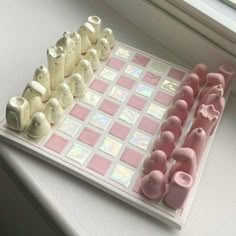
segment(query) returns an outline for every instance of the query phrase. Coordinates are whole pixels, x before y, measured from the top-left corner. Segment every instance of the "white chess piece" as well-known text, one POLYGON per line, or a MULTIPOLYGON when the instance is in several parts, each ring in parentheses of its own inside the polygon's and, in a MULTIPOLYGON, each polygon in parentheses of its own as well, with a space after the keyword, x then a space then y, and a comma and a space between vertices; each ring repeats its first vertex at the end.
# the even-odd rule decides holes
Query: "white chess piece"
POLYGON ((25 129, 29 123, 30 119, 30 112, 29 105, 28 101, 24 98, 19 96, 14 96, 16 97, 12 97, 8 102, 6 109, 6 120, 9 128, 20 132, 24 130, 26 130, 25 129))
POLYGON ((50 123, 51 124, 55 124, 59 121, 62 116, 64 112, 64 111, 59 102, 56 98, 50 98, 47 103, 44 109, 43 110, 44 114, 45 114, 47 119, 50 123))
POLYGON ((91 78, 92 80, 93 74, 93 70, 89 61, 85 59, 81 60, 78 66, 78 72, 82 77, 84 80, 84 82, 88 82, 91 78))
POLYGON ((74 40, 70 37, 70 33, 68 32, 64 32, 63 37, 58 40, 56 44, 56 46, 60 46, 64 49, 66 53, 65 60, 65 67, 64 76, 66 77, 70 75, 73 72, 75 64, 75 52, 76 54, 75 44, 74 40))
POLYGON ((101 60, 103 61, 108 59, 110 57, 111 51, 110 46, 107 39, 103 38, 100 38, 97 43, 97 49, 98 55, 100 59, 101 60))
POLYGON ((53 90, 55 90, 58 85, 64 81, 65 57, 66 53, 64 49, 61 47, 57 47, 53 46, 47 50, 48 64, 48 68, 50 76, 50 82, 52 91, 53 90))
POLYGON ((50 132, 51 128, 50 124, 45 115, 43 112, 35 112, 32 117, 29 125, 27 131, 27 135, 31 138, 35 139, 39 139, 45 136, 50 132))
POLYGON ((100 63, 100 59, 99 59, 97 50, 93 48, 92 48, 88 50, 85 56, 85 60, 86 58, 91 64, 93 70, 96 71, 99 67, 100 63))
POLYGON ((81 36, 76 32, 72 32, 70 35, 70 37, 74 40, 75 44, 75 65, 76 67, 81 59, 81 36))
POLYGON ((30 82, 29 82, 24 91, 22 95, 22 97, 23 97, 28 101, 30 109, 30 113, 31 117, 35 112, 41 111, 43 106, 41 98, 45 95, 46 91, 46 90, 41 84, 36 81, 32 81, 30 82))
POLYGON ((69 85, 63 82, 64 83, 59 84, 53 96, 53 97, 57 98, 62 108, 64 109, 73 102, 73 96, 70 89, 69 85))
POLYGON ((97 16, 89 16, 88 18, 88 22, 94 27, 95 31, 95 33, 93 34, 89 34, 90 41, 95 44, 100 36, 101 32, 101 19, 97 16))
POLYGON ((79 28, 78 33, 80 34, 81 38, 81 53, 83 54, 87 52, 87 51, 91 46, 91 42, 88 35, 90 34, 94 34, 95 33, 95 29, 94 28, 90 23, 87 22, 85 23, 79 28))
POLYGON ((87 89, 87 85, 85 84, 84 80, 80 74, 78 73, 74 73, 76 74, 72 74, 68 79, 69 80, 68 83, 70 87, 72 93, 75 97, 79 97, 79 98, 83 97, 86 93, 87 89))
POLYGON ((102 37, 107 39, 111 49, 112 48, 113 48, 115 44, 115 40, 114 38, 113 31, 109 28, 105 28, 102 33, 101 36, 102 37))
POLYGON ((51 94, 50 79, 50 77, 49 72, 46 66, 42 65, 36 69, 34 74, 33 79, 34 80, 38 82, 46 89, 46 93, 45 94, 42 98, 43 103, 44 102, 46 101, 50 98, 51 94))

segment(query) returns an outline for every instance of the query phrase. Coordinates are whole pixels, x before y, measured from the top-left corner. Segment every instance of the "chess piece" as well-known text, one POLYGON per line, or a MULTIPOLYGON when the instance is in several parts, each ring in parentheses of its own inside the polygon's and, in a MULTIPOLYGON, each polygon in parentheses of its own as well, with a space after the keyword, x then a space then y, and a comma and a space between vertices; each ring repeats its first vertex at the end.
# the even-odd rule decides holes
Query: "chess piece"
POLYGON ((89 33, 89 38, 92 43, 95 44, 100 36, 101 32, 101 19, 97 16, 89 16, 88 18, 88 22, 94 27, 95 31, 94 33, 90 34, 89 33))
POLYGON ((92 80, 93 74, 93 70, 89 61, 85 59, 81 60, 78 66, 78 72, 82 77, 84 80, 84 82, 88 82, 91 78, 92 80))
POLYGON ((187 78, 182 81, 180 85, 180 89, 181 88, 187 85, 188 86, 189 86, 193 89, 194 95, 195 98, 197 94, 198 94, 200 86, 199 83, 199 77, 198 75, 194 73, 190 73, 187 77, 187 78))
POLYGON ((56 98, 50 98, 45 107, 43 110, 44 114, 45 114, 47 119, 50 123, 51 124, 55 124, 59 121, 62 116, 64 112, 64 111, 61 106, 59 102, 56 98))
POLYGON ((45 94, 42 98, 43 103, 44 102, 46 101, 50 98, 51 94, 50 79, 50 77, 49 72, 46 66, 42 65, 36 69, 34 74, 33 79, 34 80, 38 82, 46 89, 46 93, 45 94))
POLYGON ((183 147, 187 147, 192 149, 195 151, 197 164, 199 164, 202 156, 203 152, 204 151, 207 140, 206 132, 201 128, 197 128, 193 130, 186 136, 186 137, 183 144, 183 147))
POLYGON ((155 150, 157 151, 152 152, 152 154, 145 158, 143 165, 143 171, 146 175, 147 174, 154 170, 158 170, 162 172, 164 174, 166 172, 167 168, 167 157, 164 151, 160 150, 155 150))
POLYGON ((85 23, 79 28, 78 33, 80 34, 81 38, 81 53, 84 54, 88 51, 87 50, 91 47, 91 42, 89 38, 89 35, 94 34, 95 34, 95 30, 93 26, 89 23, 87 22, 85 23))
POLYGON ((76 32, 72 32, 70 35, 70 37, 74 40, 75 44, 75 66, 77 66, 78 65, 80 60, 81 60, 81 36, 76 32))
POLYGON ((206 92, 204 96, 204 98, 203 96, 199 103, 203 101, 211 94, 217 94, 221 96, 225 95, 224 94, 224 90, 221 84, 217 84, 219 85, 215 85, 210 87, 209 88, 206 92))
POLYGON ((107 39, 103 38, 100 38, 97 42, 97 49, 98 55, 100 60, 104 61, 108 59, 110 57, 111 51, 110 46, 107 39))
POLYGON ((151 172, 143 177, 141 181, 141 185, 140 187, 141 191, 147 198, 158 201, 160 200, 166 189, 166 185, 164 176, 162 172, 157 170, 155 170, 151 172))
POLYGON ((174 134, 176 142, 181 135, 182 131, 181 125, 181 121, 179 117, 175 116, 170 116, 168 119, 163 122, 162 123, 160 127, 161 133, 165 132, 166 131, 170 131, 174 134))
POLYGON ((161 133, 159 137, 154 141, 153 150, 153 151, 160 150, 164 151, 166 155, 168 160, 170 159, 171 154, 175 147, 175 137, 173 133, 169 131, 164 131, 166 132, 161 133))
POLYGON ((93 71, 96 71, 99 67, 100 63, 100 59, 99 59, 97 50, 93 48, 92 48, 88 50, 86 54, 85 59, 87 59, 91 64, 93 71))
POLYGON ((170 183, 167 191, 164 198, 164 202, 170 207, 176 209, 182 208, 186 200, 191 188, 193 184, 193 178, 188 174, 184 172, 178 171, 180 172, 176 172, 172 179, 170 183))
POLYGON ((73 71, 74 70, 76 54, 75 41, 70 37, 70 33, 68 32, 64 32, 63 37, 58 40, 56 44, 56 46, 60 47, 61 46, 65 51, 65 62, 64 73, 64 77, 68 77, 73 71))
POLYGON ((23 92, 22 97, 23 97, 28 101, 30 109, 30 116, 31 116, 36 112, 41 111, 43 106, 41 98, 46 95, 46 90, 41 84, 36 81, 32 81, 28 83, 28 84, 23 92))
POLYGON ((30 121, 30 123, 27 130, 27 134, 30 138, 35 139, 39 139, 45 136, 50 132, 51 128, 50 124, 45 115, 43 112, 37 112, 35 113, 34 113, 30 121))
POLYGON ((193 89, 189 86, 185 85, 186 86, 181 87, 178 93, 176 93, 175 97, 174 95, 173 103, 174 103, 178 100, 182 100, 186 101, 188 105, 188 109, 190 109, 192 106, 194 102, 194 93, 193 89))
POLYGON ((108 42, 110 46, 110 48, 113 48, 115 45, 115 41, 114 37, 113 32, 110 28, 105 28, 102 33, 101 36, 103 38, 107 39, 108 42))
POLYGON ((50 76, 51 89, 54 90, 55 90, 58 85, 64 81, 65 60, 66 51, 61 47, 54 47, 56 46, 49 48, 47 51, 48 64, 48 68, 50 76))
POLYGON ((197 64, 193 69, 191 72, 192 73, 196 73, 199 77, 199 83, 201 87, 206 81, 206 76, 208 72, 207 69, 206 65, 202 64, 197 64))
POLYGON ((74 73, 76 74, 72 74, 68 79, 68 84, 70 87, 72 93, 74 97, 78 97, 80 98, 84 96, 86 94, 87 90, 87 86, 84 81, 82 77, 79 73, 74 73))
POLYGON ((30 120, 30 110, 28 101, 24 98, 19 96, 14 96, 16 97, 12 97, 8 102, 6 109, 6 120, 9 128, 13 130, 21 132, 21 131, 25 130, 30 120))
POLYGON ((59 84, 57 88, 56 89, 54 96, 56 98, 57 98, 62 108, 64 109, 73 102, 73 96, 70 89, 69 85, 63 82, 64 83, 59 84))
POLYGON ((235 72, 235 70, 232 66, 226 65, 222 65, 218 68, 217 72, 223 75, 225 82, 225 90, 229 87, 230 83, 231 80, 235 72))

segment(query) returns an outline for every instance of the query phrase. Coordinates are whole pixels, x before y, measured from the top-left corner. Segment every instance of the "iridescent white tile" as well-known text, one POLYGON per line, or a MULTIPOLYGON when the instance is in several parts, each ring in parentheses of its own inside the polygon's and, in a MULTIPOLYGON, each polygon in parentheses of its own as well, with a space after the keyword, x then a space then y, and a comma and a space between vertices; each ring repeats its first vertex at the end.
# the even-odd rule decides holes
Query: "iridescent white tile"
POLYGON ((125 108, 120 115, 119 118, 124 121, 130 124, 134 125, 139 117, 139 113, 136 112, 127 108, 125 108))
POLYGON ((66 156, 71 159, 81 164, 82 165, 85 161, 89 155, 90 154, 90 150, 76 143, 75 143, 69 151, 66 156))
POLYGON ((99 113, 95 113, 90 120, 89 123, 94 126, 102 130, 105 130, 109 124, 111 120, 111 119, 106 116, 103 115, 99 113))
POLYGON ((128 94, 128 92, 124 90, 117 87, 113 87, 109 94, 109 96, 110 96, 117 100, 121 102, 124 102, 128 94))
POLYGON ((124 48, 120 47, 119 46, 115 52, 115 55, 120 57, 124 59, 128 59, 132 53, 132 52, 124 48))
POLYGON ((172 81, 166 79, 162 84, 161 87, 163 89, 174 94, 175 94, 178 88, 179 84, 172 81))
POLYGON ((110 178, 116 182, 126 187, 128 187, 132 179, 134 173, 135 172, 122 165, 118 164, 115 168, 113 172, 112 173, 110 178))
POLYGON ((114 157, 119 153, 120 149, 122 146, 122 144, 111 138, 107 137, 108 138, 105 138, 103 142, 99 148, 102 151, 114 157))
POLYGON ((150 69, 156 72, 163 73, 167 72, 167 71, 169 67, 169 65, 163 62, 155 60, 153 60, 153 62, 151 64, 150 69))
POLYGON ((105 68, 101 71, 100 76, 101 77, 107 80, 112 81, 116 78, 117 74, 118 73, 107 68, 105 68))
POLYGON ((155 117, 161 120, 166 110, 166 109, 160 106, 153 103, 151 103, 147 111, 148 115, 149 113, 150 115, 155 117))
POLYGON ((60 126, 59 129, 60 131, 72 137, 75 135, 81 126, 81 124, 69 118, 66 118, 60 126))
POLYGON ((83 98, 80 100, 83 101, 85 103, 86 103, 92 106, 96 106, 99 101, 100 101, 101 97, 101 96, 97 94, 90 91, 87 91, 87 92, 83 98))
POLYGON ((151 137, 148 136, 138 132, 135 132, 132 137, 130 141, 130 143, 137 147, 141 149, 146 150, 151 140, 151 137))
POLYGON ((140 74, 141 76, 142 70, 142 69, 132 65, 128 65, 125 70, 125 73, 136 78, 139 78, 140 74))
POLYGON ((151 88, 151 87, 144 84, 138 84, 135 90, 136 92, 144 96, 149 97, 151 96, 153 92, 153 88, 151 88))

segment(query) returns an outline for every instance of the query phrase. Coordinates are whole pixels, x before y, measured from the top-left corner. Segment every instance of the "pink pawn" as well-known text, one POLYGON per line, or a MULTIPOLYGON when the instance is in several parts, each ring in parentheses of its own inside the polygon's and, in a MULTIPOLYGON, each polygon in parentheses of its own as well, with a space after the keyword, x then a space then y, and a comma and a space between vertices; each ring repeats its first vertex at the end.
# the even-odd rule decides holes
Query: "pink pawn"
POLYGON ((168 131, 165 131, 155 140, 153 148, 153 151, 160 150, 164 151, 169 161, 169 157, 170 159, 171 154, 175 147, 175 136, 172 132, 168 131))
POLYGON ((224 76, 225 84, 225 88, 226 90, 229 86, 231 80, 235 71, 235 70, 232 66, 226 65, 222 65, 218 68, 217 72, 223 75, 224 76))
POLYGON ((161 133, 163 133, 165 131, 171 131, 175 136, 175 140, 179 140, 178 139, 181 135, 182 131, 181 122, 180 118, 176 116, 170 116, 169 118, 162 123, 160 127, 161 133))
POLYGON ((181 88, 186 85, 191 87, 192 88, 194 93, 194 97, 198 94, 200 85, 199 84, 199 77, 198 75, 194 73, 190 73, 187 78, 182 81, 180 85, 180 89, 181 88))
POLYGON ((197 164, 199 164, 201 158, 204 151, 207 140, 206 132, 201 128, 195 128, 197 129, 192 130, 190 134, 187 136, 186 137, 184 141, 183 147, 187 147, 192 149, 195 151, 197 164))
POLYGON ((176 102, 178 100, 184 100, 186 101, 188 105, 188 109, 190 109, 192 106, 194 102, 194 93, 193 89, 189 86, 186 85, 181 88, 180 89, 178 93, 174 96, 173 102, 176 102))
POLYGON ((188 105, 186 101, 182 100, 178 100, 170 107, 169 108, 166 113, 166 118, 169 118, 171 116, 176 116, 180 118, 181 122, 181 124, 184 124, 188 116, 188 105))
POLYGON ((202 64, 197 64, 191 72, 192 73, 196 73, 199 77, 199 82, 200 86, 204 84, 206 80, 206 76, 208 72, 207 73, 207 69, 206 65, 202 64))
POLYGON ((145 174, 147 174, 154 170, 158 170, 162 172, 164 174, 166 172, 167 168, 167 157, 165 152, 161 150, 156 150, 149 156, 144 160, 143 167, 144 168, 143 170, 145 174))
POLYGON ((142 193, 148 198, 154 200, 160 200, 166 189, 166 185, 164 176, 162 172, 157 170, 155 170, 151 172, 143 177, 141 181, 141 185, 140 188, 142 193))
POLYGON ((164 198, 164 202, 170 207, 175 209, 182 208, 186 200, 190 190, 193 184, 193 178, 189 174, 179 171, 180 172, 176 172, 171 181, 168 189, 166 194, 164 198))
POLYGON ((207 98, 208 95, 213 94, 217 94, 223 96, 224 94, 224 90, 221 84, 217 84, 219 85, 216 85, 209 87, 205 94, 200 101, 202 101, 207 98))

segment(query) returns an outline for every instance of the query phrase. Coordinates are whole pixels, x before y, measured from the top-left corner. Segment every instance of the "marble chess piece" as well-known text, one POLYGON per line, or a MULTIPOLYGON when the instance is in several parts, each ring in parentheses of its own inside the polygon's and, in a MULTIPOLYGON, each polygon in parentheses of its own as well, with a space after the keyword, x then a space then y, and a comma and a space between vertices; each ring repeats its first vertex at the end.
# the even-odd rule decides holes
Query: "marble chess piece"
POLYGON ((99 68, 100 62, 100 61, 97 50, 93 48, 92 48, 88 50, 85 56, 85 60, 86 58, 91 64, 93 71, 95 71, 99 68))
POLYGON ((80 75, 81 75, 85 82, 88 82, 91 78, 92 80, 93 74, 93 70, 91 66, 91 64, 88 60, 84 59, 82 60, 81 60, 78 66, 78 70, 77 70, 80 75))
POLYGON ((109 28, 105 28, 102 33, 101 36, 103 38, 107 39, 111 49, 112 48, 115 46, 115 39, 113 33, 113 31, 109 28))
POLYGON ((68 79, 68 84, 70 87, 72 93, 74 97, 78 97, 80 98, 84 96, 86 94, 87 90, 87 86, 84 81, 83 77, 78 73, 75 73, 71 75, 68 79))
POLYGON ((89 16, 88 18, 88 22, 94 27, 95 31, 94 33, 90 34, 89 35, 90 41, 94 44, 95 44, 100 36, 101 32, 101 19, 97 16, 89 16))
POLYGON ((107 39, 103 38, 100 38, 97 42, 96 48, 98 52, 99 59, 103 61, 107 60, 110 56, 111 52, 110 46, 107 39))
POLYGON ((72 32, 70 35, 70 37, 74 40, 75 44, 75 66, 77 66, 78 65, 80 60, 81 60, 81 36, 76 32, 72 32))

